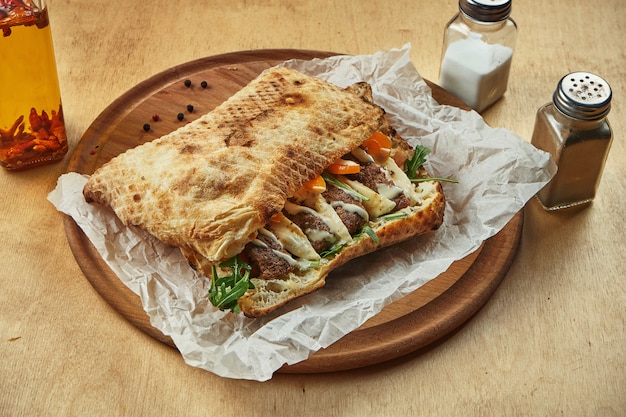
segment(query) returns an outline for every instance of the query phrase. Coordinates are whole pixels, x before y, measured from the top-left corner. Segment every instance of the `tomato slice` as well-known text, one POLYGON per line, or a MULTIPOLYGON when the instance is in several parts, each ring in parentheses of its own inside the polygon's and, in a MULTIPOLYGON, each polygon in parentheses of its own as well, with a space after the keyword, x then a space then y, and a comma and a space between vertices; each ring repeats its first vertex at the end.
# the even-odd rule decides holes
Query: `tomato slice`
POLYGON ((360 172, 360 165, 355 162, 350 160, 338 159, 332 164, 328 167, 328 171, 332 174, 340 175, 351 174, 355 174, 360 172))
POLYGON ((282 212, 278 212, 270 217, 270 221, 275 222, 280 222, 283 215, 282 212))
POLYGON ((381 132, 376 132, 369 138, 363 142, 362 147, 367 153, 374 157, 381 157, 385 158, 389 156, 391 152, 392 143, 389 137, 381 132))
POLYGON ((324 179, 323 179, 321 175, 320 175, 306 182, 302 185, 308 190, 320 193, 324 192, 326 189, 326 183, 324 179))

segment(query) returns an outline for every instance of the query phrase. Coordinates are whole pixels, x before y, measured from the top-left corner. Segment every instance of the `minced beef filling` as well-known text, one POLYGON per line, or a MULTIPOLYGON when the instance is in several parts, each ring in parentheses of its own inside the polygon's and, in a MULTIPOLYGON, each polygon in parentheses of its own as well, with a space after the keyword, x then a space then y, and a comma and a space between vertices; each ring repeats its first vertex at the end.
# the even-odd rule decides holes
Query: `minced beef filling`
MULTIPOLYGON (((357 213, 346 210, 340 206, 334 207, 334 208, 343 223, 346 227, 351 235, 356 234, 365 223, 367 220, 357 213)), ((360 200, 353 197, 343 190, 330 184, 322 195, 329 204, 336 202, 341 202, 356 205, 365 210, 360 200)))
POLYGON ((283 251, 280 244, 270 237, 260 234, 256 238, 264 243, 268 246, 266 247, 259 246, 251 242, 246 245, 243 252, 247 256, 252 267, 251 275, 260 278, 264 279, 276 277, 290 272, 297 267, 275 253, 273 250, 283 251))
POLYGON ((284 212, 285 216, 298 226, 309 238, 311 244, 316 251, 316 252, 320 253, 331 248, 334 243, 334 238, 330 228, 320 217, 308 212, 302 212, 295 214, 291 214, 284 212), (318 240, 311 239, 309 235, 311 231, 317 231, 324 232, 323 234, 329 237, 324 239, 318 240))
MULTIPOLYGON (((369 163, 361 166, 360 173, 347 175, 348 178, 359 182, 376 192, 378 192, 378 184, 383 184, 393 186, 394 184, 385 174, 382 168, 373 163, 369 163)), ((410 202, 403 192, 392 200, 396 205, 393 211, 396 211, 409 206, 410 202)))

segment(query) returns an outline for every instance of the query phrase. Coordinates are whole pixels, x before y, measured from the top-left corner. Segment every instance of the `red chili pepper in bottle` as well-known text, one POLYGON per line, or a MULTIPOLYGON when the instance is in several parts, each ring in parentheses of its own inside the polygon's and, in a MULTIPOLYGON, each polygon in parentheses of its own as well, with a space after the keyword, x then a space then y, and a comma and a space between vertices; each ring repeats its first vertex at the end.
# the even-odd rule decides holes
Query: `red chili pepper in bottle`
POLYGON ((0 65, 0 165, 9 170, 25 169, 60 160, 66 155, 68 148, 56 67, 47 10, 45 2, 34 2, 18 0, 4 0, 1 5, 0 22, 0 49, 2 53, 2 65, 0 65), (28 54, 23 54, 23 50, 32 51, 28 54))

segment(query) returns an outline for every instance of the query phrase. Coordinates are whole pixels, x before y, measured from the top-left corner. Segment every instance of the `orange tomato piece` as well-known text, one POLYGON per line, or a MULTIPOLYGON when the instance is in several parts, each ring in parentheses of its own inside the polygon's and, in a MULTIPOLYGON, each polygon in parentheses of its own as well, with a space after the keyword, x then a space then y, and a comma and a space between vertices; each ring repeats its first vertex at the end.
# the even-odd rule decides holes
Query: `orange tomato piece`
POLYGON ((350 160, 338 159, 332 164, 328 167, 328 171, 332 174, 340 175, 351 174, 355 174, 360 172, 360 165, 355 162, 350 160))
POLYGON ((275 222, 280 222, 283 215, 282 212, 278 212, 270 217, 270 221, 275 222))
POLYGON ((391 152, 392 143, 389 137, 381 132, 376 132, 369 138, 363 142, 362 146, 365 151, 372 156, 377 157, 388 157, 391 152))
POLYGON ((326 183, 324 179, 323 179, 321 175, 318 176, 310 180, 305 182, 303 185, 308 190, 320 193, 324 192, 326 189, 326 183))

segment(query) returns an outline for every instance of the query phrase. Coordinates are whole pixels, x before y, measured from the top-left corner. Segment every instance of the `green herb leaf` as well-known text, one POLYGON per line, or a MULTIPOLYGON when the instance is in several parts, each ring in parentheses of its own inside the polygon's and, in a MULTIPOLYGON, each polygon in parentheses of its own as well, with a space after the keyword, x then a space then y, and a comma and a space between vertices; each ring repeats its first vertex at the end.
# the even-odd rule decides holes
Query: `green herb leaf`
POLYGON ((221 310, 229 310, 233 312, 239 312, 237 300, 249 289, 255 288, 250 279, 250 274, 251 266, 242 260, 237 256, 219 264, 219 268, 231 268, 231 274, 225 276, 219 277, 215 266, 212 267, 211 286, 209 290, 209 301, 215 306, 221 310))
POLYGON ((378 217, 379 220, 385 220, 389 221, 392 220, 403 219, 408 217, 408 214, 404 212, 395 212, 397 213, 392 213, 388 214, 378 217))
POLYGON ((342 249, 345 244, 346 243, 340 242, 335 244, 329 249, 320 253, 320 257, 324 258, 329 257, 336 254, 337 253, 342 249))
POLYGON ((368 225, 364 225, 358 235, 354 237, 359 238, 364 234, 368 235, 377 246, 379 243, 379 239, 378 237, 372 228, 368 225))
POLYGON ((411 182, 415 183, 433 181, 447 182, 454 183, 458 183, 458 181, 452 179, 436 177, 420 178, 418 176, 418 170, 426 161, 426 156, 430 153, 429 149, 420 145, 415 146, 415 151, 412 158, 406 161, 404 165, 404 170, 411 182))
POLYGON ((426 156, 430 153, 429 149, 421 145, 417 145, 412 158, 406 160, 404 166, 404 170, 409 178, 409 179, 413 180, 417 178, 417 172, 419 168, 426 162, 426 156))

